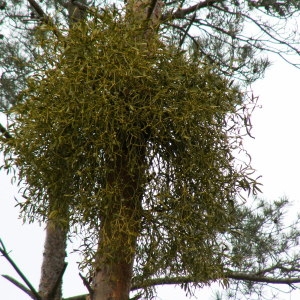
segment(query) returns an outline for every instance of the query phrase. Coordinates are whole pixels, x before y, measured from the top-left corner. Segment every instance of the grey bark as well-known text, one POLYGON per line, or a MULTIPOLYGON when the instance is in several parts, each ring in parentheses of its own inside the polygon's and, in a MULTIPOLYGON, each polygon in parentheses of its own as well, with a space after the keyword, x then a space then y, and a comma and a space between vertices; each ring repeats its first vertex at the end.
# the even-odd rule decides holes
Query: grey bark
POLYGON ((41 269, 41 279, 39 287, 39 293, 43 300, 60 300, 62 297, 62 291, 61 287, 62 285, 61 276, 65 266, 66 249, 67 229, 62 227, 50 220, 49 220, 47 224, 46 231, 46 236, 44 248, 42 268, 41 269))

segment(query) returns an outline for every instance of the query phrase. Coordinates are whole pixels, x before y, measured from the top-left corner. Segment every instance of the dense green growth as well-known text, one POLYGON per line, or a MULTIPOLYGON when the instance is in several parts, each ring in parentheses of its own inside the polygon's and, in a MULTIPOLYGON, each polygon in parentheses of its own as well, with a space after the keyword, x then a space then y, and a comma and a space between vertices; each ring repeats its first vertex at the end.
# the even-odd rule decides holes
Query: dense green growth
POLYGON ((251 191, 257 188, 255 181, 249 177, 247 168, 237 170, 232 153, 238 146, 240 124, 239 117, 246 122, 246 117, 239 112, 245 98, 237 88, 230 88, 227 81, 215 73, 214 67, 189 58, 185 53, 163 44, 155 36, 146 43, 136 38, 140 29, 129 26, 121 18, 117 19, 108 14, 84 24, 79 25, 65 38, 51 41, 51 47, 44 48, 43 57, 51 57, 52 68, 38 72, 28 80, 28 88, 22 92, 17 104, 11 111, 11 116, 15 119, 10 129, 13 136, 9 148, 20 171, 20 177, 26 184, 23 196, 28 200, 21 205, 26 218, 39 220, 49 218, 59 218, 62 223, 67 222, 69 217, 73 226, 92 228, 96 233, 100 222, 113 222, 105 256, 110 257, 119 249, 114 242, 123 232, 132 234, 139 241, 137 250, 131 240, 124 246, 136 251, 136 274, 146 280, 154 275, 188 274, 197 282, 203 282, 223 277, 223 256, 218 240, 218 234, 230 231, 234 223, 236 198, 242 188, 251 191), (64 221, 65 207, 70 209, 64 221))

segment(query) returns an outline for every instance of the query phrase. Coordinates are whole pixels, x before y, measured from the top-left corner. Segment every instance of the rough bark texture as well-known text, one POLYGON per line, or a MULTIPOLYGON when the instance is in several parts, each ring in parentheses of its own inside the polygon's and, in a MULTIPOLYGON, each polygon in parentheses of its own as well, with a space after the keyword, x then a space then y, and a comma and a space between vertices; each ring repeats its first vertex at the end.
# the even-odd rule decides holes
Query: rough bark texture
MULTIPOLYGON (((94 279, 93 294, 91 300, 128 300, 131 287, 132 272, 133 273, 134 249, 136 242, 136 235, 133 234, 133 230, 138 234, 138 228, 132 228, 135 226, 130 227, 130 232, 124 232, 121 234, 110 228, 115 221, 112 217, 112 222, 105 222, 100 231, 100 241, 102 242, 99 246, 100 252, 96 258, 96 273, 94 279), (108 243, 110 239, 113 239, 113 243, 115 247, 115 250, 111 251, 111 247, 108 243), (110 252, 113 256, 111 257, 104 252, 110 252), (114 234, 118 236, 118 238, 114 238, 114 234)), ((132 216, 128 216, 128 225, 136 224, 136 220, 132 220, 132 216)))
POLYGON ((61 227, 49 220, 47 224, 46 231, 46 236, 44 248, 42 268, 41 271, 41 276, 39 288, 39 292, 43 300, 60 300, 62 297, 61 287, 62 283, 61 281, 58 286, 53 296, 52 294, 63 269, 65 265, 66 250, 66 242, 67 230, 61 227))
MULTIPOLYGON (((121 257, 115 262, 102 262, 99 267, 98 271, 96 272, 94 288, 94 293, 91 300, 128 300, 131 286, 132 270, 133 263, 129 261, 125 257, 121 257)), ((119 254, 122 256, 122 253, 119 254)))

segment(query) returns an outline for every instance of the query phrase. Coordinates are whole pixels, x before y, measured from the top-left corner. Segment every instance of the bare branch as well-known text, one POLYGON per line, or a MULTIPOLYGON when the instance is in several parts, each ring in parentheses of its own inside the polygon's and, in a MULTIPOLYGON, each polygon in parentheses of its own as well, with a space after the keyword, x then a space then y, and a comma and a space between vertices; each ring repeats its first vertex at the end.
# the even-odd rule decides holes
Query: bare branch
POLYGON ((83 282, 86 287, 87 288, 90 295, 91 296, 92 296, 94 292, 87 279, 80 273, 79 274, 79 275, 83 282))
POLYGON ((148 9, 146 20, 149 21, 151 17, 156 5, 158 0, 151 0, 151 2, 148 9))
MULTIPOLYGON (((255 274, 251 274, 235 272, 229 272, 224 276, 230 279, 244 281, 248 281, 264 283, 277 284, 282 284, 291 285, 296 283, 300 283, 300 277, 290 278, 277 278, 265 276, 258 276, 255 274)), ((188 283, 196 283, 195 280, 190 277, 186 277, 182 276, 183 277, 169 277, 150 279, 145 282, 140 284, 138 283, 134 283, 131 288, 131 291, 133 291, 145 288, 152 286, 165 285, 178 285, 188 283)), ((86 300, 87 295, 82 295, 63 299, 66 300, 86 300)))
POLYGON ((207 1, 202 1, 194 5, 190 6, 186 8, 178 8, 175 12, 171 11, 168 12, 161 17, 162 21, 178 19, 182 19, 187 15, 195 12, 202 8, 208 7, 214 5, 212 4, 217 3, 221 1, 219 0, 205 0, 207 1))
POLYGON ((28 1, 33 9, 36 11, 40 18, 45 19, 49 18, 48 17, 44 12, 43 10, 38 3, 34 0, 28 0, 28 1))
POLYGON ((192 17, 189 24, 186 29, 183 36, 180 41, 179 43, 179 47, 180 49, 183 44, 192 25, 194 23, 196 16, 196 12, 195 12, 192 17))
POLYGON ((32 291, 27 288, 22 284, 15 279, 7 275, 2 275, 2 277, 3 277, 12 283, 28 295, 33 299, 36 300, 36 298, 34 294, 33 295, 32 291))
POLYGON ((87 300, 88 298, 87 299, 88 295, 86 294, 82 295, 80 295, 67 298, 63 298, 63 300, 87 300))
POLYGON ((7 260, 12 266, 18 274, 26 284, 34 296, 35 298, 35 300, 41 300, 41 298, 37 291, 36 291, 32 285, 29 281, 21 271, 15 263, 10 257, 1 239, 0 240, 0 252, 7 260))
MULTIPOLYGON (((287 42, 283 39, 279 39, 277 38, 265 29, 266 28, 256 20, 248 15, 241 12, 240 11, 240 15, 247 19, 254 24, 265 34, 270 38, 278 43, 286 46, 294 51, 298 54, 300 54, 300 52, 297 48, 292 46, 291 44, 287 42)), ((235 12, 231 12, 223 9, 214 5, 214 3, 212 3, 211 6, 226 13, 234 15, 236 14, 235 12)), ((272 30, 276 35, 276 29, 275 29, 271 27, 268 29, 272 30)))
POLYGON ((62 35, 59 30, 55 27, 53 22, 51 18, 46 14, 38 3, 34 0, 28 0, 28 1, 33 9, 35 10, 43 22, 47 25, 51 26, 51 28, 53 32, 57 38, 61 38, 62 36, 62 35))
POLYGON ((11 135, 5 127, 0 123, 0 131, 4 136, 6 139, 11 139, 12 137, 11 135))

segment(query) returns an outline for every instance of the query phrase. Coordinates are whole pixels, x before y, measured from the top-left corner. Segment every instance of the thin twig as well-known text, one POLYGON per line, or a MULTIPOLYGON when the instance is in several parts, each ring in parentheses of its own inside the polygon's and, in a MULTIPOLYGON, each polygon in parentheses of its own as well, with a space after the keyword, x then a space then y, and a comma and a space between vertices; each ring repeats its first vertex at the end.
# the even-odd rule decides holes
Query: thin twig
POLYGON ((179 49, 180 49, 184 42, 191 27, 195 20, 196 16, 196 12, 195 12, 192 17, 189 24, 186 29, 183 36, 180 41, 179 44, 179 49))

